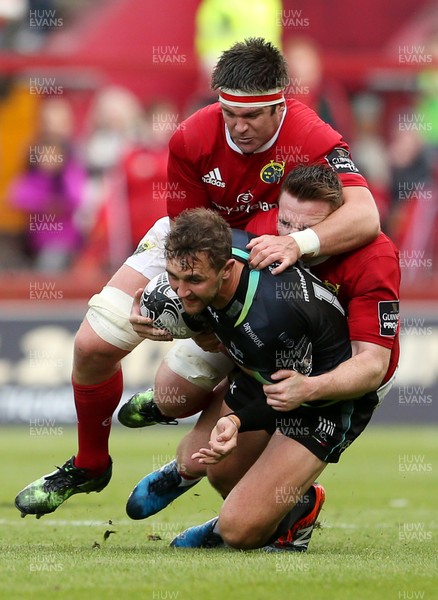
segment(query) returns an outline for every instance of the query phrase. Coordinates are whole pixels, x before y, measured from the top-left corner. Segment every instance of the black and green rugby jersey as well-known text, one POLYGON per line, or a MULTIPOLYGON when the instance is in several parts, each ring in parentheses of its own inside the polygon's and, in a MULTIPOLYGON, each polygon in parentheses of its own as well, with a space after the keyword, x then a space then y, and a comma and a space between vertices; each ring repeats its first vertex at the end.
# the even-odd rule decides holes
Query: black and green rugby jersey
POLYGON ((222 309, 207 307, 206 313, 213 330, 224 345, 235 362, 261 383, 271 383, 271 374, 281 369, 294 370, 306 375, 318 375, 331 370, 352 356, 346 317, 343 309, 334 295, 324 287, 320 281, 299 263, 276 276, 271 273, 272 266, 259 271, 250 269, 247 262, 249 254, 246 247, 253 234, 233 229, 233 243, 232 256, 244 264, 238 288, 227 306, 222 309))

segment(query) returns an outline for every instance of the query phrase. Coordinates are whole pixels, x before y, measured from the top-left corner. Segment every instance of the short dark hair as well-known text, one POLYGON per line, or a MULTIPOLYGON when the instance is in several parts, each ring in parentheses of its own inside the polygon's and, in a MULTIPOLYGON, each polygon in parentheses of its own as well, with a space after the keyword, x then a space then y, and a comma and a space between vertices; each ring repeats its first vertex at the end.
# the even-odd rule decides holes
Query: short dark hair
POLYGON ((231 257, 232 240, 230 227, 227 223, 217 212, 205 208, 185 209, 178 215, 172 224, 171 228, 165 239, 164 252, 166 260, 187 259, 192 263, 196 263, 198 253, 205 253, 211 265, 216 271, 220 271, 231 257))
POLYGON ((271 43, 259 37, 257 38, 249 38, 235 44, 228 50, 224 51, 220 57, 212 73, 212 89, 218 89, 223 87, 234 90, 239 90, 249 93, 260 91, 266 91, 280 87, 287 87, 289 80, 288 69, 286 61, 280 51, 271 43))
POLYGON ((328 166, 321 164, 314 164, 312 165, 300 165, 291 170, 284 179, 281 188, 281 192, 286 192, 294 196, 299 200, 325 200, 333 205, 335 209, 340 207, 343 203, 342 192, 342 185, 336 173, 328 166))

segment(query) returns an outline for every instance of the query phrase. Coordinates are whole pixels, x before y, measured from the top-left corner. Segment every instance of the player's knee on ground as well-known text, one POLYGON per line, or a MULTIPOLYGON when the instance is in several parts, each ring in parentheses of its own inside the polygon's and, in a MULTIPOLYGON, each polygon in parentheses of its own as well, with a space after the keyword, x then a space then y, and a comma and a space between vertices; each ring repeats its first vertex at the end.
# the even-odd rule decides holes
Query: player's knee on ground
POLYGON ((230 514, 226 511, 222 511, 219 520, 219 528, 220 534, 225 543, 230 546, 237 549, 250 549, 259 548, 265 545, 266 541, 269 537, 265 527, 262 527, 259 523, 255 523, 246 519, 244 515, 240 514, 230 514))

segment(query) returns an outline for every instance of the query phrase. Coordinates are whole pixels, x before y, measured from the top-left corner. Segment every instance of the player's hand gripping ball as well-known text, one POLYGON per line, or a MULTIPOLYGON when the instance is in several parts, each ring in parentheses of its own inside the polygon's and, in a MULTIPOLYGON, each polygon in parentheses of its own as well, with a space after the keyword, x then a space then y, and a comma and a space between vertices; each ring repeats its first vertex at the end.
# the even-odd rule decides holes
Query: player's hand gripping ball
POLYGON ((153 323, 155 327, 166 330, 176 339, 184 339, 192 337, 205 329, 205 322, 202 317, 190 316, 185 312, 183 305, 177 294, 171 287, 168 280, 167 272, 163 272, 151 280, 145 288, 140 300, 140 311, 143 316, 153 319, 153 323))

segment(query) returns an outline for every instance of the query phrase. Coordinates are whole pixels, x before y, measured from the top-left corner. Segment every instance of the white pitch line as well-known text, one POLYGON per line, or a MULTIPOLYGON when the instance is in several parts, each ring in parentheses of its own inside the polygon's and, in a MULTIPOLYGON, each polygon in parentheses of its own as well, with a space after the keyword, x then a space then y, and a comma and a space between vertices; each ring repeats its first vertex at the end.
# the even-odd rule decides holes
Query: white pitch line
MULTIPOLYGON (((87 527, 94 526, 98 527, 109 526, 109 522, 105 522, 90 520, 55 520, 42 517, 38 522, 47 525, 53 525, 67 527, 87 527)), ((0 525, 21 525, 36 518, 32 515, 28 515, 23 519, 0 519, 0 525)), ((322 524, 322 528, 338 529, 357 529, 362 528, 355 524, 341 523, 335 524, 335 525, 324 522, 322 524)), ((133 521, 129 520, 121 520, 123 521, 112 522, 111 527, 119 526, 132 525, 133 521)), ((378 524, 373 526, 378 529, 385 527, 392 527, 392 525, 386 524, 378 524)), ((144 524, 152 526, 159 521, 150 522, 144 524)))
MULTIPOLYGON (((90 520, 55 520, 42 517, 38 520, 32 515, 27 515, 26 518, 10 519, 0 519, 0 525, 21 525, 24 523, 32 520, 39 521, 39 523, 47 525, 66 526, 78 527, 81 526, 87 527, 94 526, 110 526, 108 521, 103 522, 90 520)), ((127 520, 123 520, 116 523, 112 523, 111 526, 118 526, 132 524, 133 521, 127 520)))

